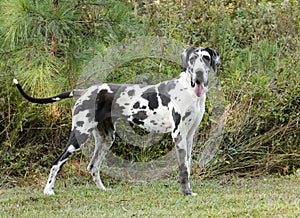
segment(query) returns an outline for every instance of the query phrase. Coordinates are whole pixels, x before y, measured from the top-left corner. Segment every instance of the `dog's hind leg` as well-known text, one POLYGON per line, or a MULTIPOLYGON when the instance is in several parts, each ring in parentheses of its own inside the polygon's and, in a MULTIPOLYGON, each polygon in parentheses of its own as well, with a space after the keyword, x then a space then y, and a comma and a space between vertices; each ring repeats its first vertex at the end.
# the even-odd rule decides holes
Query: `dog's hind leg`
POLYGON ((113 125, 109 122, 105 122, 107 123, 102 123, 100 129, 99 127, 99 131, 95 130, 94 129, 93 133, 95 140, 95 148, 93 156, 88 166, 88 170, 97 186, 99 188, 103 190, 107 190, 106 189, 101 180, 100 175, 100 168, 102 163, 104 159, 114 140, 114 129, 113 125))
POLYGON ((79 150, 82 144, 88 139, 88 135, 87 134, 79 135, 74 132, 76 131, 72 131, 67 144, 62 154, 57 158, 52 167, 45 187, 44 190, 44 194, 49 195, 54 195, 54 187, 55 181, 57 174, 61 168, 69 158, 75 151, 79 150))
POLYGON ((100 177, 100 173, 98 167, 96 167, 100 164, 98 164, 100 155, 103 155, 104 150, 106 149, 102 148, 106 146, 103 142, 98 130, 94 130, 93 133, 93 135, 95 139, 95 146, 94 153, 87 168, 92 177, 98 188, 105 190, 106 190, 105 186, 103 184, 100 177))

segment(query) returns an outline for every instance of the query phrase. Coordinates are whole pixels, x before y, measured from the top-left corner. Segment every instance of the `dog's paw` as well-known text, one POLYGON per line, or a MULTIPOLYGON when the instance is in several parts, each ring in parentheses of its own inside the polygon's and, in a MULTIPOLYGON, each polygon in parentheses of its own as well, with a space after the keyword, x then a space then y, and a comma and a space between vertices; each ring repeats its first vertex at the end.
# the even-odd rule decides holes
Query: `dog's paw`
POLYGON ((195 193, 190 191, 188 192, 183 192, 184 196, 197 196, 197 193, 195 193))
POLYGON ((197 196, 197 193, 190 192, 192 193, 189 195, 193 196, 197 196))
POLYGON ((49 195, 50 196, 55 194, 53 189, 50 189, 46 188, 45 187, 44 192, 45 195, 49 195))

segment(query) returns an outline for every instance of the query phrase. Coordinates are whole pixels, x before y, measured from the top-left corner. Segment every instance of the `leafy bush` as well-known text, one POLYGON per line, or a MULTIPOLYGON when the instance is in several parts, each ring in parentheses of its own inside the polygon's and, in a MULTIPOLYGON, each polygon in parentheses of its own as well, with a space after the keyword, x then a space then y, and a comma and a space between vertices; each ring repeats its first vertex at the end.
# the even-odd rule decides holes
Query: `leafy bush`
MULTIPOLYGON (((261 72, 249 70, 240 71, 236 68, 234 78, 227 78, 224 82, 229 82, 230 86, 228 91, 230 102, 230 112, 226 128, 226 134, 218 156, 215 161, 214 166, 211 166, 214 173, 235 172, 245 175, 260 175, 266 173, 294 173, 300 164, 299 159, 299 119, 300 99, 298 95, 300 77, 298 73, 299 69, 299 61, 293 57, 286 57, 280 53, 280 48, 276 48, 270 58, 262 56, 261 50, 255 50, 254 55, 251 51, 251 62, 249 57, 244 60, 245 65, 253 66, 253 69, 263 69, 261 72), (263 64, 262 58, 268 63, 267 66, 258 66, 263 64), (279 56, 274 59, 275 53, 279 56), (247 76, 245 72, 249 73, 247 76)), ((274 46, 266 41, 262 41, 263 46, 269 46, 268 51, 272 51, 274 46)))
MULTIPOLYGON (((295 1, 219 1, 209 5, 205 2, 166 2, 163 7, 153 4, 142 10, 158 34, 167 35, 181 40, 190 45, 210 46, 219 50, 222 58, 221 75, 220 81, 224 91, 229 109, 223 142, 219 148, 218 154, 207 168, 199 170, 199 174, 205 176, 211 176, 222 173, 235 172, 245 175, 257 175, 269 172, 292 173, 300 166, 299 155, 299 99, 298 95, 300 82, 299 73, 299 3, 295 1)), ((209 137, 209 129, 211 125, 210 114, 214 102, 210 102, 208 94, 207 111, 209 115, 204 117, 197 138, 202 140, 196 147, 194 159, 198 160, 202 145, 209 137)))
POLYGON ((83 64, 101 49, 114 42, 143 33, 145 27, 142 21, 132 13, 133 6, 125 1, 83 1, 44 1, 18 0, 10 1, 6 0, 0 2, 0 21, 2 25, 0 29, 1 57, 1 78, 4 82, 0 86, 1 99, 0 110, 0 139, 1 143, 0 160, 1 177, 27 175, 30 166, 36 165, 49 167, 54 159, 51 155, 58 156, 67 140, 70 127, 71 101, 65 101, 55 105, 38 106, 25 102, 12 84, 12 78, 17 77, 23 85, 25 90, 34 96, 40 97, 49 96, 74 87, 77 78, 83 64))

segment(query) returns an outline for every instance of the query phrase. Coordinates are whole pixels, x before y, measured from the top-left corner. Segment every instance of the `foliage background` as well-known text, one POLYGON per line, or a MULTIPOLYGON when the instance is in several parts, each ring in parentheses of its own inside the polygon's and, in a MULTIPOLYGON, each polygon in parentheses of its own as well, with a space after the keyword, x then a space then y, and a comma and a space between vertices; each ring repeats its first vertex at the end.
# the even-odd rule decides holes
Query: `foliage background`
MULTIPOLYGON (((221 174, 233 172, 240 175, 255 176, 270 173, 290 174, 296 172, 300 165, 299 131, 300 119, 300 63, 300 37, 300 6, 297 0, 271 1, 256 0, 248 1, 223 0, 210 2, 204 1, 174 0, 170 1, 103 1, 89 0, 67 1, 33 0, 3 0, 0 4, 0 73, 0 185, 14 185, 14 181, 41 175, 46 176, 53 160, 60 154, 68 137, 71 119, 70 115, 72 100, 44 106, 31 104, 23 100, 12 83, 14 76, 19 79, 30 94, 40 97, 51 95, 74 87, 82 68, 96 53, 113 44, 122 40, 144 35, 165 37, 177 40, 187 45, 210 46, 217 49, 221 53, 220 82, 226 97, 228 111, 225 132, 222 143, 217 155, 207 168, 201 169, 195 162, 193 174, 202 177, 210 177, 221 174)), ((162 72, 167 74, 178 69, 165 63, 161 68, 159 60, 138 62, 126 67, 126 72, 142 72, 144 68, 152 72, 162 72)), ((194 157, 197 161, 203 143, 207 138, 212 121, 211 116, 212 103, 208 100, 206 113, 197 136, 198 140, 194 150, 194 157)), ((158 149, 140 151, 132 150, 120 142, 115 152, 129 159, 142 161, 161 154, 158 149)), ((109 76, 107 82, 122 82, 121 70, 109 76)), ((82 159, 79 153, 70 164, 76 166, 82 159)))

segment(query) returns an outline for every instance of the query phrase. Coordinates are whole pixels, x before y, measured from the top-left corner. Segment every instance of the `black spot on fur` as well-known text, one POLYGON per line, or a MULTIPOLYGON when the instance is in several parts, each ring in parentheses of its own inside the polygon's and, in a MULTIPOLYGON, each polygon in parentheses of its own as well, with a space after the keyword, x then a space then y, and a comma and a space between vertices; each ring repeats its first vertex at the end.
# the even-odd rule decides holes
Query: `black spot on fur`
POLYGON ((176 138, 174 138, 174 141, 177 145, 182 139, 182 137, 179 132, 176 138))
POLYGON ((181 117, 179 113, 175 112, 175 111, 174 107, 172 111, 172 115, 175 125, 175 129, 174 127, 173 133, 175 133, 178 128, 178 126, 180 122, 181 117))
POLYGON ((129 91, 128 90, 128 94, 129 96, 133 96, 135 94, 135 90, 133 89, 129 91))
POLYGON ((138 112, 132 115, 133 119, 142 120, 146 119, 148 117, 146 111, 138 111, 138 112))
POLYGON ((158 125, 156 121, 155 120, 151 120, 150 123, 152 123, 154 125, 158 125))
POLYGON ((161 99, 162 103, 163 106, 167 106, 170 101, 171 101, 170 98, 165 95, 160 93, 159 95, 161 99))
POLYGON ((183 121, 188 117, 192 114, 191 113, 190 111, 187 111, 183 117, 182 119, 183 121))
POLYGON ((102 90, 98 93, 96 101, 96 106, 95 117, 96 121, 100 121, 99 122, 107 118, 111 117, 111 108, 112 102, 114 98, 114 94, 107 92, 109 91, 105 89, 103 90, 102 90))
POLYGON ((163 106, 167 106, 171 100, 171 95, 170 97, 169 91, 175 88, 175 83, 174 81, 167 82, 165 82, 161 83, 158 87, 159 97, 161 98, 162 104, 163 106))
POLYGON ((122 111, 124 110, 124 106, 121 106, 115 102, 114 102, 123 91, 127 87, 123 85, 109 84, 108 84, 110 89, 112 93, 105 89, 101 90, 97 95, 95 103, 94 101, 95 107, 95 120, 99 122, 100 122, 108 118, 114 117, 118 117, 122 116, 122 111))
POLYGON ((90 94, 89 99, 87 99, 83 101, 79 104, 76 105, 74 109, 73 115, 77 115, 80 112, 86 110, 90 110, 95 107, 95 102, 97 94, 98 89, 94 88, 96 89, 90 94))
POLYGON ((146 90, 145 93, 144 93, 140 96, 148 101, 148 106, 150 110, 154 110, 154 109, 158 108, 159 104, 158 106, 158 99, 157 94, 154 88, 150 88, 146 90))
POLYGON ((68 144, 72 144, 75 148, 76 149, 78 149, 79 148, 81 144, 85 143, 89 136, 89 135, 90 132, 91 133, 92 128, 88 130, 89 133, 85 133, 83 133, 78 130, 77 131, 76 125, 73 131, 75 135, 74 138, 72 135, 70 139, 69 137, 69 141, 68 144))
POLYGON ((136 124, 139 125, 144 125, 144 122, 139 120, 140 119, 135 118, 134 117, 132 121, 136 124))
POLYGON ((147 118, 148 117, 146 111, 140 111, 132 115, 133 120, 132 118, 132 120, 135 124, 140 125, 144 125, 144 124, 143 120, 147 118))
POLYGON ((136 102, 133 106, 134 109, 138 109, 140 107, 140 103, 138 102, 136 102))
POLYGON ((80 121, 76 122, 76 124, 78 127, 82 127, 84 124, 84 122, 83 121, 80 121))

